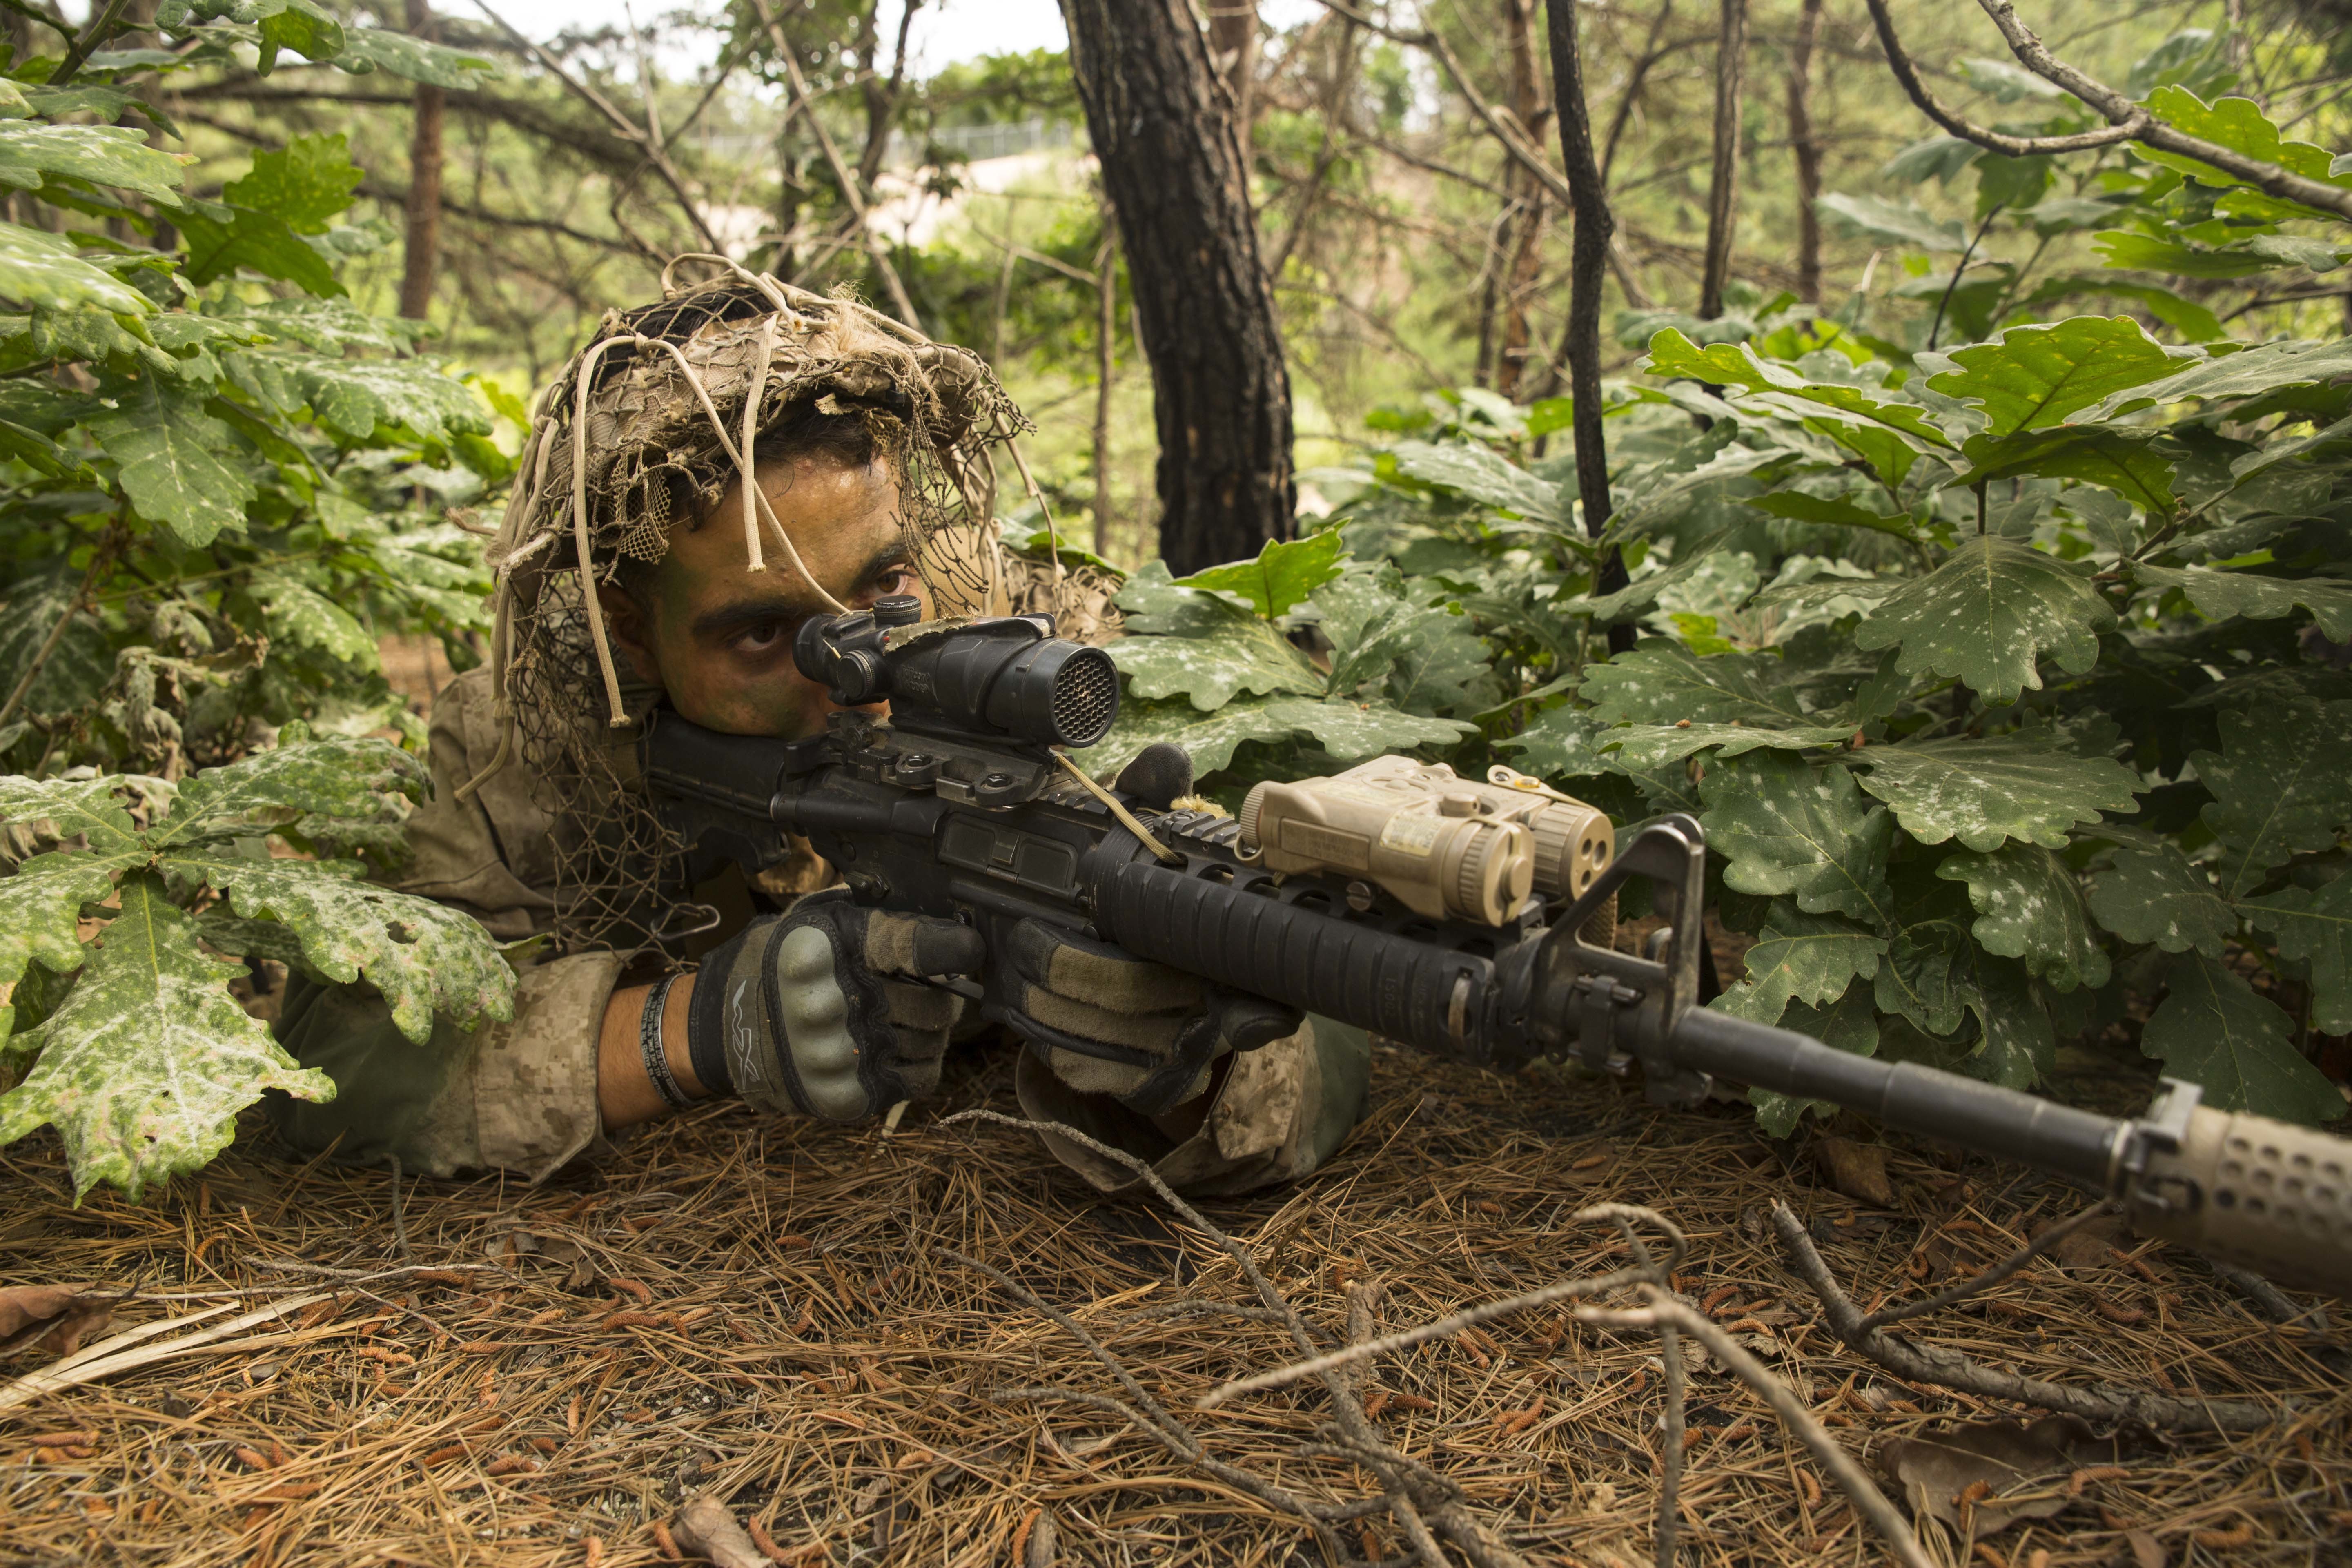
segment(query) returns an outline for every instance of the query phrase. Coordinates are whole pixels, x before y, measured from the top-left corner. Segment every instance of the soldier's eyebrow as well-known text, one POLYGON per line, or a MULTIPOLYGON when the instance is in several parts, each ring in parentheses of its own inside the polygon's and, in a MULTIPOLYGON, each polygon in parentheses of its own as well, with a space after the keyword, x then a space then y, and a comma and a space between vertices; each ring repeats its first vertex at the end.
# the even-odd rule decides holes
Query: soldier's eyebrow
MULTIPOLYGON (((755 627, 780 624, 795 625, 812 615, 824 613, 825 607, 804 592, 804 585, 795 581, 797 592, 755 595, 709 607, 695 616, 688 630, 696 638, 724 638, 755 627)), ((876 550, 853 580, 849 596, 853 599, 889 568, 906 565, 909 553, 903 541, 894 539, 876 550)), ((779 583, 790 569, 779 561, 770 567, 779 583)))

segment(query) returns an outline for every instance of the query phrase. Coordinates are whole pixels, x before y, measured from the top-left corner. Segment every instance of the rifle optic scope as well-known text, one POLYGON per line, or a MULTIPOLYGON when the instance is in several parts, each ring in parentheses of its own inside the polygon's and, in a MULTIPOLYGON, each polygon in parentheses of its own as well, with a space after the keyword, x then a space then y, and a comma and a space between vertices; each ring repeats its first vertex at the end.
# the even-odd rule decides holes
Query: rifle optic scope
POLYGON ((1012 737, 1049 745, 1085 747, 1102 740, 1116 716, 1118 700, 1118 668, 1102 649, 1054 637, 1051 616, 973 617, 923 621, 921 602, 909 595, 878 599, 870 611, 806 621, 794 638, 794 662, 803 674, 827 686, 833 700, 849 708, 888 700, 892 724, 899 729, 1012 737))

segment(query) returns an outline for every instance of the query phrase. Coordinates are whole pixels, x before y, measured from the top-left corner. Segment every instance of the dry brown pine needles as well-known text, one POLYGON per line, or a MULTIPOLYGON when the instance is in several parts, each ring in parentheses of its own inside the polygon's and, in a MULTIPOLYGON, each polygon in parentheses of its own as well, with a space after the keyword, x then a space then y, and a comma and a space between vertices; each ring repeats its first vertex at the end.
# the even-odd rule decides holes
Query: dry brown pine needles
MULTIPOLYGON (((405 1183, 403 1220, 416 1267, 400 1268, 385 1173, 280 1162, 252 1147, 136 1209, 105 1194, 72 1207, 56 1147, 35 1139, 8 1151, 0 1218, 5 1282, 139 1288, 112 1332, 227 1306, 213 1322, 324 1291, 327 1299, 177 1357, 50 1394, 0 1417, 0 1564, 653 1563, 688 1499, 722 1500, 768 1561, 1002 1564, 1044 1542, 1057 1563, 1242 1564, 1408 1559, 1413 1549, 1370 1467, 1397 1459, 1441 1482, 1419 1511, 1460 1562, 1435 1514, 1449 1508, 1519 1560, 1545 1565, 1647 1563, 1667 1440, 1664 1364, 1650 1328, 1577 1320, 1563 1302, 1346 1369, 1377 1447, 1337 1426, 1330 1390, 1312 1381, 1198 1412, 1192 1404, 1222 1383, 1300 1359, 1290 1331, 1213 1240, 1148 1204, 1097 1199, 1015 1130, 909 1116, 896 1135, 768 1121, 722 1106, 651 1130, 609 1163, 533 1189, 502 1179, 405 1183), (1132 1399, 1072 1334, 949 1253, 997 1270, 1100 1342, 1219 1464, 1343 1512, 1330 1559, 1300 1518, 1175 1453, 1107 1405, 1003 1399, 1024 1386, 1132 1399)), ((1610 1080, 1496 1078, 1382 1051, 1370 1120, 1315 1180, 1249 1200, 1202 1203, 1326 1349, 1637 1260, 1623 1233, 1567 1223, 1596 1203, 1646 1204, 1683 1227, 1691 1247, 1661 1302, 1702 1317, 1790 1388, 1843 1447, 1867 1462, 1881 1440, 2034 1411, 1897 1378, 1842 1344, 1770 1226, 1771 1204, 1785 1199, 1861 1310, 1931 1293, 1991 1264, 2082 1199, 2016 1170, 1902 1145, 1891 1151, 1895 1207, 1873 1211, 1821 1185, 1803 1152, 1766 1144, 1737 1105, 1663 1113, 1610 1080)), ((2040 1484, 2057 1508, 1976 1542, 1926 1526, 1941 1561, 2129 1563, 2142 1541, 2172 1563, 2314 1560, 2352 1535, 2352 1472, 2337 1331, 2271 1323, 2203 1263, 2122 1238, 2104 1255, 2036 1260, 1978 1298, 1903 1325, 1904 1335, 2019 1376, 2251 1402, 2273 1416, 2256 1432, 2175 1434, 2040 1484)), ((1676 1501, 1684 1563, 1876 1562, 1885 1555, 1832 1479, 1747 1386, 1685 1339, 1688 1440, 1676 1501)), ((965 1067, 940 1109, 1011 1106, 1004 1057, 965 1067)))

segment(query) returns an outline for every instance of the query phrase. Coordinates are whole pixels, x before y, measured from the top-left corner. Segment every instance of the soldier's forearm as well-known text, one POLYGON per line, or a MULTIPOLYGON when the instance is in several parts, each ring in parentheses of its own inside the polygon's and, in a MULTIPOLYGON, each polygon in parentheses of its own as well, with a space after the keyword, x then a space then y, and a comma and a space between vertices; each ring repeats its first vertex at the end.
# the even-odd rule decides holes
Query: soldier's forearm
MULTIPOLYGON (((643 1045, 644 1014, 652 986, 634 986, 614 991, 602 1020, 598 1058, 598 1101, 604 1131, 610 1132, 663 1117, 671 1110, 648 1072, 643 1045)), ((688 1005, 697 977, 690 974, 677 979, 665 997, 661 1031, 664 1059, 680 1089, 689 1097, 701 1098, 709 1092, 693 1072, 688 1043, 688 1005)))

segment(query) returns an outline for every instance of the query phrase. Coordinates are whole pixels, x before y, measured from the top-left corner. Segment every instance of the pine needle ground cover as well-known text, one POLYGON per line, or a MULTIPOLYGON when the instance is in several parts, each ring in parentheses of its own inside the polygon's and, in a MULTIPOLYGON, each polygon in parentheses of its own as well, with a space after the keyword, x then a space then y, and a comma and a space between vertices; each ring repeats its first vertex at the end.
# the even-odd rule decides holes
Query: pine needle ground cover
MULTIPOLYGON (((0 1563, 656 1563, 685 1500, 715 1495, 791 1563, 1021 1563, 1043 1531, 1065 1564, 1323 1563, 1300 1524, 1082 1404, 1011 1399, 1013 1389, 1120 1390, 1071 1335, 944 1252, 988 1263, 1092 1333, 1218 1458, 1319 1500, 1378 1495, 1354 1465, 1303 1456, 1332 1417, 1314 1383, 1192 1409, 1214 1384, 1293 1359, 1279 1328, 1233 1315, 1165 1315, 1179 1301, 1249 1302, 1230 1258, 1146 1200, 1101 1200, 1053 1165, 1024 1132, 937 1120, 974 1104, 1012 1111, 1008 1057, 983 1058, 894 1134, 766 1121, 730 1107, 681 1119, 549 1185, 410 1182, 397 1224, 386 1174, 279 1161, 257 1137, 140 1206, 102 1189, 74 1208, 68 1164, 48 1133, 9 1150, 0 1212, 5 1277, 141 1291, 89 1338, 165 1319, 320 1298, 197 1351, 0 1414, 0 1563)), ((1369 1120, 1324 1173, 1257 1199, 1205 1205, 1321 1334, 1341 1338, 1349 1287, 1375 1282, 1379 1333, 1626 1260, 1623 1239, 1565 1217, 1602 1199, 1654 1205, 1690 1235, 1677 1290, 1784 1380, 1906 1509, 1955 1518, 1954 1497, 1987 1498, 1934 1436, 2041 1413, 1900 1383, 1838 1345, 1766 1217, 1789 1202, 1858 1302, 1919 1295, 1977 1270, 2086 1200, 2060 1183, 1926 1146, 1889 1145, 1874 1203, 1838 1190, 1871 1182, 1872 1134, 1853 1124, 1771 1142, 1740 1102, 1663 1113, 1610 1079, 1495 1077, 1381 1050, 1369 1120)), ((1966 1528, 1921 1525, 1937 1562, 2319 1563, 2352 1536, 2341 1327, 2278 1326, 2201 1261, 2091 1228, 1972 1304, 1905 1324, 1905 1334, 2031 1376, 2251 1402, 2269 1424, 2238 1434, 2069 1433, 2052 1473, 2010 1486, 1966 1528)), ((1532 1563, 1648 1563, 1664 1401, 1655 1339, 1594 1331, 1543 1310, 1378 1363, 1363 1403, 1394 1448, 1448 1477, 1475 1516, 1532 1563)), ((1681 1512, 1686 1563, 1883 1562, 1886 1551, 1764 1406, 1712 1360, 1691 1358, 1681 1512)), ((2143 1063, 2072 1051, 2058 1068, 2071 1098, 2120 1108, 2146 1096, 2143 1063)), ((1364 1561, 1406 1557, 1383 1517, 1342 1532, 1364 1561)))

